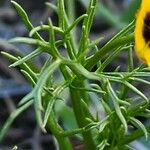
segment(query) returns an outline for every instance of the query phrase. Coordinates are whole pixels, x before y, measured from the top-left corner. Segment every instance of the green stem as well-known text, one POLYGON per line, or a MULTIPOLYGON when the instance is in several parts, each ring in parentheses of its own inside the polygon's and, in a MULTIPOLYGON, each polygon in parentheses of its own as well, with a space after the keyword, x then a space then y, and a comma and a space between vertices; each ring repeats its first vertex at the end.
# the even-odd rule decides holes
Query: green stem
POLYGON ((84 131, 84 128, 80 128, 76 129, 68 131, 60 132, 60 135, 64 137, 67 137, 72 136, 76 134, 78 134, 84 131))
MULTIPOLYGON (((82 97, 79 90, 75 89, 70 87, 70 91, 72 102, 73 108, 76 118, 77 122, 79 127, 81 128, 85 127, 88 123, 86 119, 86 118, 90 118, 90 116, 84 111, 81 101, 81 97, 82 97)), ((82 132, 82 133, 84 140, 86 148, 86 150, 95 150, 96 148, 93 140, 92 135, 90 131, 86 131, 88 132, 82 132)), ((75 80, 74 78, 73 84, 72 82, 73 86, 78 87, 83 87, 83 83, 81 83, 81 81, 76 78, 75 80)), ((82 93, 83 94, 84 94, 83 90, 82 93)))
MULTIPOLYGON (((68 137, 65 137, 62 135, 59 134, 65 132, 58 123, 55 116, 54 115, 53 110, 49 116, 46 126, 46 128, 48 132, 50 131, 54 136, 56 138, 59 145, 59 149, 62 150, 72 150, 72 147, 68 137)), ((48 94, 50 93, 47 93, 43 98, 43 103, 44 109, 45 111, 49 102, 49 96, 48 94)))
POLYGON ((49 117, 47 124, 48 129, 50 129, 52 133, 55 137, 56 138, 58 143, 59 143, 59 149, 62 150, 72 150, 72 147, 68 138, 66 138, 58 133, 65 132, 63 130, 59 125, 54 118, 55 118, 52 113, 49 117))

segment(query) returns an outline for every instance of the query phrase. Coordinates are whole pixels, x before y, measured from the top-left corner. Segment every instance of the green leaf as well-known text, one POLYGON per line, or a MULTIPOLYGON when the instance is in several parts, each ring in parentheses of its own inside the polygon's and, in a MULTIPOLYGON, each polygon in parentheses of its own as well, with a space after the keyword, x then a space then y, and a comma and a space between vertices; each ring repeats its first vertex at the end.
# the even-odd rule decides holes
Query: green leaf
POLYGON ((52 9, 56 12, 58 12, 58 10, 57 6, 51 3, 48 2, 44 3, 51 9, 52 9))
MULTIPOLYGON (((93 20, 94 16, 94 12, 96 7, 97 0, 91 0, 89 6, 88 6, 86 14, 89 15, 85 18, 84 19, 82 27, 82 30, 80 42, 78 53, 78 56, 82 55, 83 52, 84 54, 87 50, 88 45, 87 41, 88 42, 89 35, 93 20)), ((83 57, 84 59, 84 56, 83 57)), ((81 60, 82 62, 82 59, 81 60)))
POLYGON ((52 73, 57 69, 61 62, 61 60, 57 60, 55 61, 42 72, 40 73, 39 78, 36 85, 31 93, 33 93, 34 104, 35 108, 36 115, 38 123, 42 130, 43 129, 44 131, 42 118, 41 111, 42 110, 43 110, 41 98, 42 96, 42 91, 47 80, 52 73))
MULTIPOLYGON (((103 130, 104 132, 105 127, 109 124, 109 121, 105 119, 104 121, 101 121, 101 123, 99 127, 99 132, 100 134, 103 130)), ((107 118, 108 118, 108 117, 107 116, 107 118)))
POLYGON ((140 78, 132 77, 134 78, 131 77, 130 79, 134 80, 132 81, 137 81, 142 83, 145 84, 150 85, 150 81, 145 80, 140 78))
MULTIPOLYGON (((104 38, 105 37, 100 37, 95 40, 90 42, 88 46, 89 49, 94 47, 98 45, 96 44, 99 44, 104 38)), ((96 48, 98 49, 97 46, 96 48)))
MULTIPOLYGON (((15 7, 18 13, 21 17, 27 29, 30 31, 34 28, 28 17, 28 16, 23 8, 16 2, 12 0, 11 2, 15 7)), ((34 33, 36 34, 32 37, 39 39, 39 40, 43 40, 41 36, 37 33, 34 33)))
POLYGON ((130 23, 119 32, 110 39, 106 44, 106 45, 110 43, 111 42, 116 39, 124 36, 128 34, 133 32, 135 25, 135 20, 132 20, 134 21, 130 21, 132 22, 130 23))
POLYGON ((134 70, 134 65, 133 58, 134 60, 133 53, 133 49, 131 47, 128 52, 128 71, 130 72, 134 70))
POLYGON ((119 105, 118 102, 119 99, 114 91, 111 86, 109 82, 108 81, 108 86, 107 86, 109 94, 111 98, 111 99, 113 102, 116 113, 123 125, 125 130, 125 133, 127 133, 128 128, 127 123, 122 113, 119 105))
POLYGON ((118 102, 119 103, 123 105, 130 106, 131 104, 129 102, 122 100, 119 99, 118 102))
POLYGON ((46 42, 36 39, 24 37, 18 37, 14 38, 8 41, 11 43, 23 43, 31 45, 37 45, 43 47, 49 48, 48 43, 49 42, 46 42))
POLYGON ((144 134, 146 139, 148 138, 148 133, 146 127, 137 119, 133 117, 130 117, 130 120, 132 123, 134 125, 138 128, 142 130, 144 134))
POLYGON ((32 92, 28 94, 22 98, 18 104, 19 107, 23 105, 33 99, 33 93, 32 92))
POLYGON ((107 143, 107 139, 106 139, 102 140, 102 141, 97 147, 98 150, 104 150, 108 145, 109 147, 108 141, 107 143))
POLYGON ((65 60, 64 62, 67 66, 68 64, 68 66, 77 76, 81 76, 81 75, 86 78, 89 79, 96 80, 100 80, 99 76, 98 76, 95 74, 91 72, 90 72, 86 69, 79 63, 73 63, 65 60))
POLYGON ((51 94, 52 96, 49 101, 48 105, 45 112, 44 119, 43 127, 45 127, 49 117, 52 111, 53 107, 53 106, 55 103, 56 99, 57 99, 59 94, 67 87, 68 83, 69 82, 64 82, 58 86, 51 94))
POLYGON ((18 61, 18 58, 6 52, 2 51, 1 50, 1 54, 9 60, 15 62, 13 61, 18 61))
POLYGON ((55 33, 51 19, 49 17, 48 21, 49 25, 49 42, 51 46, 51 49, 53 52, 54 57, 58 58, 56 57, 61 57, 58 50, 57 49, 55 43, 56 39, 55 41, 55 33))
POLYGON ((15 38, 14 38, 10 40, 9 41, 9 42, 14 43, 25 43, 26 44, 38 46, 42 48, 42 51, 49 53, 54 57, 56 56, 56 53, 55 52, 49 43, 50 42, 43 41, 36 39, 24 37, 17 37, 15 38))
POLYGON ((56 99, 53 97, 49 100, 49 102, 45 112, 43 123, 43 127, 44 129, 46 125, 50 114, 51 114, 54 104, 56 99))
POLYGON ((62 30, 65 30, 66 29, 68 25, 65 18, 66 18, 66 14, 65 10, 64 1, 62 0, 58 0, 58 4, 57 8, 58 12, 57 10, 58 14, 59 22, 59 28, 60 26, 62 30))
POLYGON ((106 44, 98 51, 92 56, 87 59, 86 62, 85 68, 88 68, 86 69, 91 70, 93 66, 97 64, 100 60, 101 62, 101 59, 109 53, 116 48, 121 47, 119 46, 124 46, 124 45, 132 43, 134 40, 134 35, 132 34, 128 35, 118 38, 113 39, 115 40, 111 40, 106 44))
MULTIPOLYGON (((43 30, 49 30, 50 26, 48 25, 43 25, 42 23, 42 25, 35 27, 30 31, 29 36, 31 37, 37 32, 43 30)), ((57 32, 63 34, 64 33, 63 30, 62 30, 58 27, 53 26, 53 29, 57 32)))
POLYGON ((72 25, 71 25, 65 30, 64 34, 68 34, 75 26, 77 26, 80 21, 88 16, 87 14, 84 14, 82 15, 73 22, 72 25))
MULTIPOLYGON (((34 81, 35 82, 37 80, 36 73, 32 71, 30 67, 25 63, 21 64, 20 67, 21 69, 27 71, 25 72, 29 72, 28 73, 32 78, 34 81)), ((10 61, 15 62, 19 60, 20 59, 10 54, 5 52, 1 52, 4 56, 10 60, 10 61)))
POLYGON ((32 85, 35 86, 35 84, 36 84, 34 80, 27 71, 26 71, 22 69, 19 71, 21 71, 32 85))
POLYGON ((16 118, 24 111, 32 105, 33 101, 30 101, 20 107, 13 111, 3 126, 3 127, 0 131, 0 141, 2 141, 6 135, 11 125, 16 118))
POLYGON ((37 122, 39 126, 42 130, 42 131, 46 132, 45 128, 43 126, 42 111, 44 110, 42 104, 42 87, 37 90, 35 89, 37 88, 33 89, 34 98, 33 96, 34 100, 33 98, 34 102, 34 105, 36 117, 37 122))
POLYGON ((80 90, 80 91, 88 91, 88 92, 99 93, 99 94, 106 94, 106 92, 101 89, 100 89, 100 87, 98 87, 98 84, 97 87, 95 86, 94 87, 89 87, 88 84, 87 87, 84 88, 84 87, 82 88, 82 87, 75 87, 76 86, 70 85, 70 87, 76 89, 80 90), (96 88, 98 88, 97 90, 96 88), (95 87, 95 88, 94 88, 95 87))
POLYGON ((134 92, 137 94, 142 98, 148 102, 149 101, 147 97, 140 91, 134 86, 128 82, 127 81, 123 81, 125 82, 121 82, 124 84, 134 92))
POLYGON ((32 52, 24 57, 20 59, 14 63, 9 66, 11 67, 15 67, 33 58, 41 54, 43 51, 41 48, 38 48, 32 52))
POLYGON ((40 73, 38 81, 35 87, 35 90, 41 89, 45 84, 49 76, 57 69, 61 62, 61 60, 57 59, 59 60, 55 60, 54 63, 53 61, 51 65, 46 68, 44 69, 46 70, 42 70, 44 71, 40 73))
POLYGON ((102 99, 101 100, 102 104, 107 114, 110 115, 113 113, 111 109, 107 103, 102 99))
POLYGON ((109 55, 101 65, 99 69, 98 67, 98 71, 101 72, 105 69, 105 67, 111 63, 119 54, 121 52, 124 50, 128 49, 129 48, 134 46, 130 45, 126 47, 120 47, 113 51, 111 55, 109 55))

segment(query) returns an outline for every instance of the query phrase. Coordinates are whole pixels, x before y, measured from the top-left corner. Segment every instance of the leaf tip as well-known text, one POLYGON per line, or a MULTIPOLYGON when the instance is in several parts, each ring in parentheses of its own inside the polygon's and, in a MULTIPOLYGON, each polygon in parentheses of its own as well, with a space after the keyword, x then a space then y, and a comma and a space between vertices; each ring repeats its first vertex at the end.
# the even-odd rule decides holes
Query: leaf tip
POLYGON ((15 5, 17 4, 16 1, 12 0, 10 2, 15 5))
POLYGON ((9 65, 9 68, 16 67, 14 66, 16 65, 13 64, 9 65))

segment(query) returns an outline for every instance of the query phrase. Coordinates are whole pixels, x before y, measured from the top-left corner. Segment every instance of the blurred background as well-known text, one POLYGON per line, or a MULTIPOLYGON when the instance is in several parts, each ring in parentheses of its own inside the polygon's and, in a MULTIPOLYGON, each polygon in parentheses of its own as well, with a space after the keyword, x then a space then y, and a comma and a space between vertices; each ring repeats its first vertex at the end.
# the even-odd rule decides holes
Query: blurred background
MULTIPOLYGON (((99 37, 104 37, 101 43, 102 45, 108 41, 112 36, 130 23, 134 18, 135 20, 135 15, 140 4, 140 0, 98 0, 98 4, 96 9, 96 13, 93 24, 90 37, 91 39, 95 39, 99 37)), ((43 134, 37 126, 36 123, 33 108, 30 108, 18 118, 14 122, 5 139, 0 145, 0 150, 8 150, 12 148, 16 145, 19 147, 19 150, 47 150, 49 149, 54 150, 53 142, 53 138, 51 135, 43 134)), ((0 54, 0 129, 4 123, 11 112, 15 109, 16 105, 22 97, 28 93, 31 89, 31 85, 27 82, 23 75, 19 72, 19 68, 9 68, 10 62, 0 54)), ((13 7, 9 0, 0 0, 0 51, 5 51, 15 55, 20 54, 20 52, 25 55, 29 53, 35 48, 28 45, 21 44, 13 45, 7 42, 8 40, 14 37, 23 36, 27 37, 28 33, 20 18, 13 7)), ((55 24, 57 24, 57 19, 56 15, 50 8, 45 5, 45 2, 50 2, 56 5, 56 0, 48 0, 50 1, 42 0, 16 0, 26 11, 32 23, 36 26, 42 23, 47 23, 47 18, 51 17, 55 24)), ((88 4, 89 0, 74 0, 74 6, 69 6, 69 2, 68 1, 66 7, 69 11, 69 8, 73 8, 75 12, 75 16, 77 17, 84 13, 88 4)), ((113 68, 115 68, 120 65, 123 71, 125 69, 127 61, 126 57, 126 53, 122 53, 106 70, 109 71, 113 68)), ((144 143, 145 139, 141 139, 132 143, 136 150, 150 150, 150 140, 144 143)), ((35 69, 39 70, 45 61, 47 57, 46 55, 41 55, 32 62, 35 69)), ((82 143, 79 142, 72 139, 74 145, 76 150, 82 150, 82 143)), ((64 118, 68 118, 67 114, 64 109, 63 112, 64 118)), ((47 34, 43 32, 43 37, 47 39, 47 34)), ((80 32, 80 27, 78 27, 77 31, 80 32)), ((69 0, 71 5, 73 0, 69 0)))

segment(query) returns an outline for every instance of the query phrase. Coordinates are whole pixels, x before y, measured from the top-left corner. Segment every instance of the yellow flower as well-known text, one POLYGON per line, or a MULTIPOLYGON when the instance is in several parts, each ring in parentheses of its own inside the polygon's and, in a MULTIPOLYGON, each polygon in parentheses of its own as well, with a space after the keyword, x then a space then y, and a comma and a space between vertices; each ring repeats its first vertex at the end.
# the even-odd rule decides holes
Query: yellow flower
POLYGON ((142 0, 141 7, 136 17, 135 34, 135 50, 137 54, 137 55, 140 59, 141 60, 145 63, 150 67, 150 0, 142 0))

